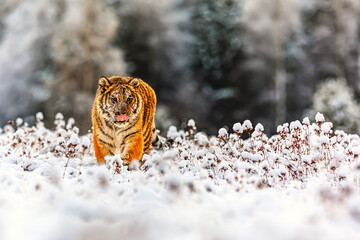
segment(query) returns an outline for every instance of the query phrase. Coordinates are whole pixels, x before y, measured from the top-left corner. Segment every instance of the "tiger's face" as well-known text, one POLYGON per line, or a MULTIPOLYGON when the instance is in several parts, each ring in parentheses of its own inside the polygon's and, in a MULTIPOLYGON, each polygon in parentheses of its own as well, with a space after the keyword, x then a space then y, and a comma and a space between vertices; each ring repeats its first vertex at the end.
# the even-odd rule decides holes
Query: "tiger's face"
POLYGON ((138 113, 141 104, 141 100, 138 96, 137 89, 139 85, 139 80, 135 78, 115 80, 109 79, 102 77, 99 81, 100 100, 99 105, 100 108, 107 120, 112 121, 119 126, 124 125, 135 118, 138 113))

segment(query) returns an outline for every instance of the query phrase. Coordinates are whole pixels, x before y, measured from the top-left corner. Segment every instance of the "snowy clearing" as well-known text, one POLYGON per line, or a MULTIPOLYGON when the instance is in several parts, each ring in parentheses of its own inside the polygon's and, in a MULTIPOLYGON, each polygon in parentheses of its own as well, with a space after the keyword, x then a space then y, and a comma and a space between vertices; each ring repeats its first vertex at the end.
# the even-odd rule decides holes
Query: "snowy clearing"
POLYGON ((117 157, 108 157, 106 166, 98 166, 94 157, 90 135, 80 136, 72 118, 65 122, 61 114, 56 115, 56 130, 52 131, 44 127, 42 114, 37 114, 38 125, 30 128, 19 118, 15 123, 16 129, 9 125, 3 128, 0 137, 0 239, 32 239, 37 240, 70 239, 264 239, 360 239, 360 136, 332 130, 332 123, 327 123, 319 114, 312 125, 307 117, 302 122, 296 121, 278 127, 278 134, 270 138, 263 134, 264 128, 258 123, 253 130, 252 122, 235 123, 232 132, 221 127, 218 136, 207 136, 202 133, 195 133, 195 122, 191 119, 186 130, 169 129, 167 137, 174 140, 173 148, 162 151, 153 150, 150 155, 144 156, 145 162, 141 167, 135 162, 129 167, 123 167, 120 174, 114 174, 114 161, 122 161, 117 157), (250 134, 250 138, 243 140, 240 136, 250 134))

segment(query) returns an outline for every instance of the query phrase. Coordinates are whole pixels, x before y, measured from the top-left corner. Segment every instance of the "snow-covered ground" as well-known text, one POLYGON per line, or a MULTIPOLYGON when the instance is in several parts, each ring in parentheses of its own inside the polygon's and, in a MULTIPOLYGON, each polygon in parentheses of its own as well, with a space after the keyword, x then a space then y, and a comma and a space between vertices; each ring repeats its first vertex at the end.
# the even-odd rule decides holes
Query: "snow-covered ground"
POLYGON ((121 161, 116 157, 108 157, 108 165, 98 166, 94 157, 90 136, 79 136, 73 120, 64 121, 61 114, 57 115, 55 132, 43 127, 42 114, 37 114, 37 127, 28 127, 19 118, 14 125, 19 127, 5 126, 0 135, 0 239, 32 239, 36 240, 73 239, 237 239, 360 239, 360 137, 339 131, 333 132, 331 123, 325 122, 321 114, 317 115, 315 123, 311 124, 308 118, 278 127, 278 135, 269 138, 263 134, 263 128, 260 123, 253 128, 251 122, 235 123, 232 130, 220 129, 219 136, 207 136, 202 133, 195 133, 195 121, 189 121, 187 129, 181 131, 172 126, 166 135, 175 142, 170 149, 159 151, 153 150, 150 155, 144 157, 146 163, 140 167, 135 161, 130 167, 122 167, 120 174, 114 174, 114 161, 121 161), (238 137, 250 133, 251 137, 245 140, 238 137))

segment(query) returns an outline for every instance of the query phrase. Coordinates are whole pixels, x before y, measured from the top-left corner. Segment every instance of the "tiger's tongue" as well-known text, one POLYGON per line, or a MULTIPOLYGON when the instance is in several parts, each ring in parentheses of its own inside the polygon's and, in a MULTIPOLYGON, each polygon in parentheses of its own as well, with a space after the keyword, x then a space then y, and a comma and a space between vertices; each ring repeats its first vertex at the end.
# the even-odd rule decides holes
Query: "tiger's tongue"
POLYGON ((128 120, 128 116, 125 114, 120 114, 122 115, 117 115, 116 118, 117 121, 127 121, 128 120))

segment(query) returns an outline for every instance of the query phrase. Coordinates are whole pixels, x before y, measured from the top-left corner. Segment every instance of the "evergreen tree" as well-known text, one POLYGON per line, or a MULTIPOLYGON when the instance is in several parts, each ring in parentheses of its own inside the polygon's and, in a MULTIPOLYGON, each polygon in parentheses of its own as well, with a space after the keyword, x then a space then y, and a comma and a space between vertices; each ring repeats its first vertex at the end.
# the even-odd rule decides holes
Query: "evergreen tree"
POLYGON ((217 1, 207 0, 184 0, 179 5, 180 9, 185 9, 189 16, 188 23, 185 30, 189 33, 190 38, 188 44, 189 48, 188 65, 193 81, 191 84, 194 92, 192 99, 193 108, 196 108, 199 113, 197 123, 201 126, 208 125, 207 128, 213 129, 220 124, 230 124, 234 117, 234 110, 233 106, 238 102, 238 98, 241 97, 240 91, 237 86, 238 76, 234 75, 235 70, 238 66, 242 58, 242 53, 240 37, 241 28, 238 22, 240 14, 240 2, 237 0, 221 0, 217 1))
POLYGON ((116 43, 120 48, 124 50, 125 59, 128 64, 128 73, 133 76, 139 77, 150 84, 158 94, 159 101, 166 101, 170 102, 174 101, 174 96, 178 83, 184 79, 184 56, 186 52, 184 48, 184 36, 180 31, 180 25, 183 20, 181 13, 174 11, 175 0, 161 0, 157 1, 147 0, 135 0, 129 1, 125 0, 121 0, 111 4, 117 9, 118 16, 121 22, 116 39, 116 43))

